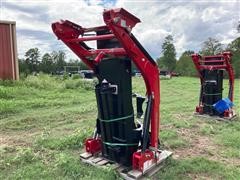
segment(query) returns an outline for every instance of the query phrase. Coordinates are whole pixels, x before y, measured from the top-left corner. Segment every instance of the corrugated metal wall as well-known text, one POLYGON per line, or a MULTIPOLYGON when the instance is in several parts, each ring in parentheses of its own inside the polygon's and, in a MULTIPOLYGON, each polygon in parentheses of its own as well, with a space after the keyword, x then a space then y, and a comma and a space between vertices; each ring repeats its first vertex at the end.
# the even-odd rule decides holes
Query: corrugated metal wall
POLYGON ((0 21, 0 79, 9 79, 18 80, 19 78, 19 73, 17 55, 16 35, 16 26, 15 22, 4 21, 0 21))

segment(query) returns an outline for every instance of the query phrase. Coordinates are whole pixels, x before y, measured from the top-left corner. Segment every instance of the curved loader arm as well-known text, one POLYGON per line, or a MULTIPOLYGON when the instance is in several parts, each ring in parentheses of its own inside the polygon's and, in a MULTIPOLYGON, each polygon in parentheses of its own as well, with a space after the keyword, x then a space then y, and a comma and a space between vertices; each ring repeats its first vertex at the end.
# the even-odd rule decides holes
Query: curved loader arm
POLYGON ((130 58, 135 64, 141 72, 145 82, 148 96, 151 96, 152 100, 152 104, 150 117, 151 127, 151 146, 158 149, 158 144, 159 126, 160 122, 159 121, 159 116, 160 94, 159 71, 157 64, 155 62, 131 33, 131 30, 140 20, 128 12, 121 8, 122 9, 115 9, 107 11, 104 11, 103 15, 105 23, 118 40, 122 45, 130 58))

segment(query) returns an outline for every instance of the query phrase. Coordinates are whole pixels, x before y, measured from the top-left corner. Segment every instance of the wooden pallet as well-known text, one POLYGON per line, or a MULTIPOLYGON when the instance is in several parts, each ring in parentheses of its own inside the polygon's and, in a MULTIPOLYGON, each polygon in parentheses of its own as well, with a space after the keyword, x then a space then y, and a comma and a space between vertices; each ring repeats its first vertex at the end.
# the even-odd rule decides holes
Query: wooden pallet
POLYGON ((97 167, 103 168, 110 167, 118 172, 120 176, 126 180, 145 179, 143 178, 150 177, 160 170, 163 167, 164 161, 172 155, 172 152, 164 150, 164 151, 161 152, 158 162, 151 168, 143 174, 143 173, 137 170, 130 169, 129 167, 125 167, 118 164, 110 161, 101 156, 101 154, 98 154, 93 156, 92 154, 85 152, 81 154, 80 155, 81 161, 85 163, 90 164, 97 167))
POLYGON ((215 120, 228 122, 231 121, 235 120, 237 117, 237 115, 235 114, 231 117, 226 117, 212 116, 205 114, 200 114, 195 112, 194 115, 198 117, 203 117, 204 118, 211 119, 215 120))

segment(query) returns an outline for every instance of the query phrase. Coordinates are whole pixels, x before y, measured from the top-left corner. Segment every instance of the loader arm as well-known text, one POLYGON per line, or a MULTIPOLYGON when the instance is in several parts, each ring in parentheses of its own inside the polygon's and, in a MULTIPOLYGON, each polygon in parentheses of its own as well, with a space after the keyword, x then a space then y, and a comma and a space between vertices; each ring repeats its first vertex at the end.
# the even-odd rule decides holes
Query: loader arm
POLYGON ((147 91, 148 96, 152 98, 152 104, 150 117, 151 121, 151 146, 157 148, 158 148, 159 121, 159 111, 160 97, 159 72, 157 64, 155 62, 137 40, 131 32, 132 28, 141 20, 130 14, 123 9, 112 9, 114 10, 104 11, 103 15, 105 23, 116 37, 122 45, 130 58, 133 61, 140 71, 144 79, 147 91))

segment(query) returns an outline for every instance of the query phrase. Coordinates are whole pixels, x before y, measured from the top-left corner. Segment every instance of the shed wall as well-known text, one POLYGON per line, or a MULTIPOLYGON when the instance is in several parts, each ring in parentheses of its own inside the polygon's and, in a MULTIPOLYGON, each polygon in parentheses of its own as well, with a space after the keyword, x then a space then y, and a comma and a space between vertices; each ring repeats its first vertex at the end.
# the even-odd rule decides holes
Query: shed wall
POLYGON ((17 54, 16 35, 16 27, 15 22, 4 21, 0 21, 0 79, 7 79, 18 80, 19 78, 18 62, 17 58, 17 54))

